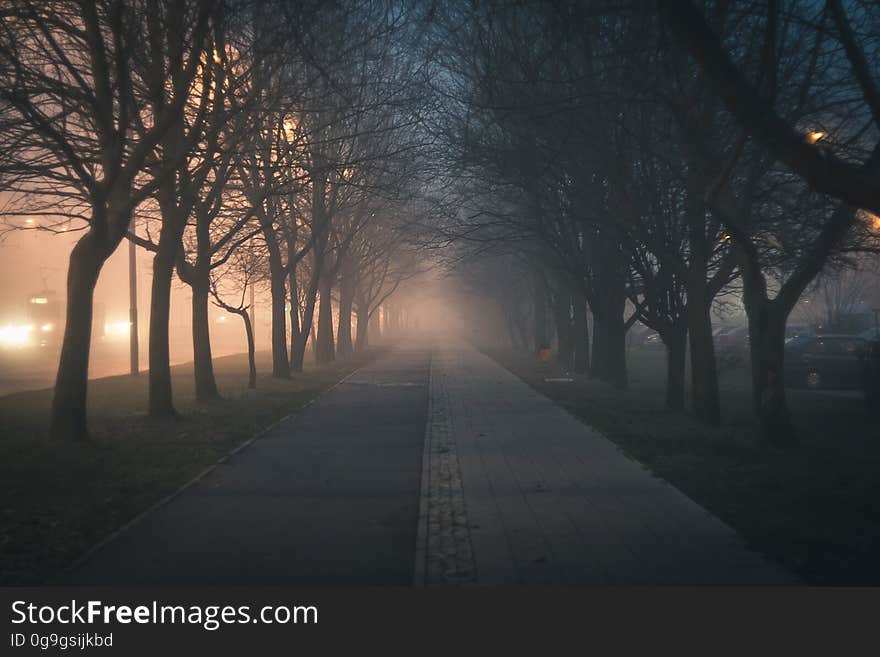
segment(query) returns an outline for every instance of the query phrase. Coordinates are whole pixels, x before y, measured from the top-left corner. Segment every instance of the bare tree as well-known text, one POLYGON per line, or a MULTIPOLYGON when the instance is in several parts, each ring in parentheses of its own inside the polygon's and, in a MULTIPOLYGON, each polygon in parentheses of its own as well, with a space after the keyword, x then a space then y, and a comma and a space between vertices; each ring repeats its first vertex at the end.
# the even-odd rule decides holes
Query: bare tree
POLYGON ((790 7, 780 2, 769 3, 765 9, 739 2, 727 6, 728 14, 755 26, 753 33, 761 38, 756 58, 744 58, 740 68, 723 48, 718 37, 725 20, 716 14, 711 23, 688 1, 660 3, 663 15, 679 40, 694 57, 724 105, 746 131, 726 157, 705 144, 700 155, 705 168, 717 173, 705 186, 711 211, 722 220, 735 245, 738 265, 742 275, 743 299, 749 320, 753 390, 763 441, 786 445, 797 440, 789 416, 784 387, 783 349, 786 322, 797 301, 830 259, 847 246, 853 236, 866 234, 855 207, 877 208, 872 196, 878 178, 877 113, 872 101, 874 85, 840 3, 828 2, 824 8, 790 7), (837 207, 797 189, 791 173, 814 190, 845 201, 837 207), (853 105, 850 81, 840 84, 840 71, 848 65, 853 69, 855 87, 866 102, 853 105), (765 156, 747 147, 751 136, 767 151, 765 156), (768 259, 766 240, 779 247, 774 257, 768 259), (825 55, 834 36, 843 48, 825 55), (773 166, 777 160, 786 166, 785 171, 773 166), (748 70, 756 82, 750 82, 743 71, 748 70), (766 189, 777 191, 768 199, 766 189))
MULTIPOLYGON (((880 140, 862 149, 863 157, 861 162, 845 159, 818 140, 796 128, 748 78, 725 51, 712 25, 690 0, 661 0, 660 8, 671 29, 692 54, 714 86, 716 92, 747 132, 764 145, 775 158, 784 163, 805 180, 814 190, 839 199, 845 204, 880 214, 880 187, 877 183, 880 172, 880 140)), ((821 31, 827 31, 825 14, 830 12, 837 37, 864 103, 864 111, 876 128, 880 127, 880 97, 876 71, 872 71, 864 47, 853 29, 845 7, 840 0, 828 0, 824 8, 804 7, 811 14, 820 13, 821 31)), ((779 19, 784 3, 777 0, 767 3, 763 22, 771 46, 778 37, 779 19)), ((858 10, 868 27, 872 18, 876 24, 877 7, 858 2, 858 10)), ((849 223, 847 214, 842 212, 832 224, 838 228, 832 233, 846 232, 849 223)), ((817 22, 811 15, 805 22, 817 22)), ((876 31, 869 36, 877 37, 876 31)))
POLYGON ((94 286, 104 263, 127 234, 133 210, 159 188, 164 176, 144 176, 154 153, 182 118, 205 46, 213 0, 196 0, 178 5, 177 22, 172 30, 155 2, 124 2, 120 0, 102 0, 85 2, 18 2, 5 4, 0 25, 0 96, 2 100, 3 186, 19 196, 23 213, 32 207, 39 213, 54 205, 54 214, 82 220, 86 228, 70 255, 67 289, 67 314, 50 424, 53 438, 87 438, 86 400, 94 286), (142 34, 149 24, 150 33, 163 41, 165 57, 176 69, 173 79, 147 77, 137 64, 150 56, 142 34), (142 91, 158 86, 167 89, 161 104, 146 105, 142 91))
POLYGON ((249 243, 231 252, 231 259, 225 262, 219 267, 212 268, 210 272, 210 292, 215 305, 232 314, 239 316, 242 320, 246 336, 249 371, 248 388, 256 388, 257 376, 255 353, 254 332, 249 313, 250 305, 245 303, 246 294, 260 277, 262 268, 261 251, 255 243, 249 243), (238 303, 234 304, 227 301, 237 292, 238 303))

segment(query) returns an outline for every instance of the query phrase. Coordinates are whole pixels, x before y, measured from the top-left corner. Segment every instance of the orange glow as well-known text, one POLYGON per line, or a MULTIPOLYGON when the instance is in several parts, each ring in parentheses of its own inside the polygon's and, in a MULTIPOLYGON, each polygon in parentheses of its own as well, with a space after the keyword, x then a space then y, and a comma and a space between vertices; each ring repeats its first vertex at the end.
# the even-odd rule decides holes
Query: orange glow
POLYGON ((827 138, 827 133, 822 131, 810 131, 806 136, 807 141, 811 144, 815 144, 818 142, 827 138))
POLYGON ((871 229, 876 232, 880 232, 880 216, 865 210, 859 210, 858 215, 861 220, 870 225, 871 229))
POLYGON ((117 321, 113 322, 105 322, 104 328, 106 337, 119 339, 130 336, 130 331, 131 323, 127 321, 117 321))
POLYGON ((298 125, 295 119, 291 118, 285 118, 283 121, 283 130, 286 137, 288 141, 293 141, 296 137, 298 125))

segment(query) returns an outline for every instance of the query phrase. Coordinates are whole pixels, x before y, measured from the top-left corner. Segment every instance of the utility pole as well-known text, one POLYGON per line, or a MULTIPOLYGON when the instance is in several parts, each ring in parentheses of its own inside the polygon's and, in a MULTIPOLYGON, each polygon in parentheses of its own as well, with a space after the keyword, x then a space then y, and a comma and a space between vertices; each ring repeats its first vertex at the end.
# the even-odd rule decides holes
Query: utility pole
POLYGON ((132 375, 137 375, 139 370, 138 318, 137 305, 137 279, 136 246, 133 240, 129 239, 129 284, 130 306, 130 370, 132 375))

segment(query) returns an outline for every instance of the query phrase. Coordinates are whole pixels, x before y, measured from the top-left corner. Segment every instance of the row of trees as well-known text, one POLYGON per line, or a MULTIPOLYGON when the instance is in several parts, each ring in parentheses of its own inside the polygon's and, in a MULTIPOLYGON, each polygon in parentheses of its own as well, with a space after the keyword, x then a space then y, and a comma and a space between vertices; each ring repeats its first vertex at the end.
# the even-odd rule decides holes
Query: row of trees
POLYGON ((282 378, 302 369, 309 337, 313 335, 319 364, 367 345, 369 321, 398 285, 417 270, 417 260, 406 236, 409 211, 420 185, 419 126, 430 96, 423 93, 424 72, 400 50, 417 37, 418 14, 405 3, 374 1, 252 2, 248 0, 17 0, 0 4, 0 187, 7 196, 4 213, 13 226, 26 216, 42 230, 82 231, 69 259, 66 320, 51 416, 51 435, 57 438, 87 438, 86 401, 93 293, 105 260, 127 239, 153 252, 149 334, 149 413, 157 417, 175 414, 169 360, 169 306, 174 275, 191 288, 193 344, 197 398, 203 402, 219 397, 212 366, 208 311, 211 302, 241 316, 248 334, 252 385, 255 378, 246 289, 265 282, 271 293, 272 375, 282 378), (333 306, 338 318, 334 336, 333 306))
POLYGON ((685 407, 686 349, 690 351, 692 409, 700 419, 718 424, 721 411, 711 309, 732 295, 740 296, 748 317, 754 401, 764 442, 791 443, 796 439, 787 410, 782 370, 786 320, 803 293, 830 263, 838 265, 853 251, 875 249, 875 213, 880 212, 880 101, 877 48, 880 38, 880 9, 872 2, 830 0, 821 3, 663 0, 654 6, 598 0, 592 2, 486 3, 448 8, 433 31, 441 47, 439 86, 447 102, 435 129, 444 141, 464 206, 446 216, 440 239, 457 240, 467 277, 492 293, 502 308, 514 345, 546 346, 548 322, 555 325, 560 357, 568 365, 623 388, 627 383, 625 333, 637 320, 658 332, 669 354, 666 403, 672 410, 685 407), (592 316, 592 335, 588 335, 587 308, 592 316))
POLYGON ((498 300, 514 343, 542 349, 553 324, 564 362, 620 387, 627 386, 626 331, 638 321, 658 331, 668 353, 667 406, 683 409, 689 349, 692 410, 707 423, 718 423, 721 411, 712 330, 712 308, 738 296, 748 316, 755 407, 766 442, 794 441, 782 386, 785 323, 798 300, 828 266, 841 267, 852 252, 873 250, 880 203, 880 98, 877 55, 880 9, 868 0, 801 2, 793 0, 660 0, 651 6, 614 0, 456 3, 377 0, 97 0, 5 0, 0 3, 0 188, 7 196, 4 215, 39 219, 41 229, 82 230, 69 264, 66 325, 52 411, 53 436, 86 437, 85 408, 93 291, 103 264, 126 238, 153 252, 150 328, 150 413, 174 414, 168 351, 168 306, 175 274, 192 289, 193 341, 198 398, 216 398, 207 316, 211 301, 247 319, 247 286, 265 282, 271 294, 272 375, 283 378, 302 368, 311 335, 319 363, 363 345, 375 310, 420 264, 415 245, 450 245, 470 280, 498 300))

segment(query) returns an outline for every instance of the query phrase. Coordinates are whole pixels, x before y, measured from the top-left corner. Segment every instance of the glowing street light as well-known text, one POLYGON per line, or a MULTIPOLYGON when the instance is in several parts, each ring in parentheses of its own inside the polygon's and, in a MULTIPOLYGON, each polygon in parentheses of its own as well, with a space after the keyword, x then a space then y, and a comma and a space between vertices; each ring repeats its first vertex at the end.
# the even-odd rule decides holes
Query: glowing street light
POLYGON ((823 131, 811 131, 806 134, 806 139, 809 144, 815 144, 827 138, 828 133, 823 131))
POLYGON ((282 125, 285 138, 288 142, 292 142, 296 140, 298 125, 297 121, 293 118, 289 117, 283 120, 282 125))
POLYGON ((0 345, 7 347, 22 347, 26 346, 30 343, 31 335, 34 329, 34 325, 7 325, 0 328, 0 345))
POLYGON ((104 329, 105 334, 108 338, 120 340, 130 336, 131 323, 128 321, 114 321, 112 322, 105 322, 104 329))
POLYGON ((865 210, 859 210, 857 214, 858 218, 866 224, 868 224, 873 231, 880 233, 880 216, 865 210))

